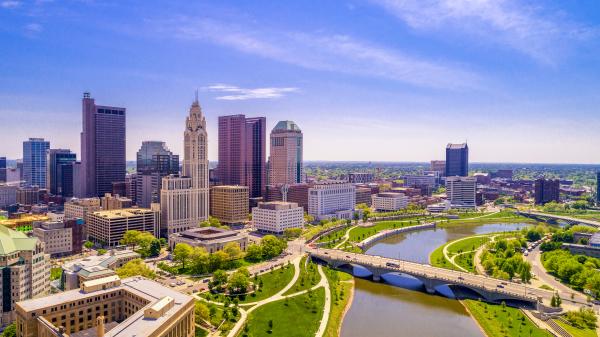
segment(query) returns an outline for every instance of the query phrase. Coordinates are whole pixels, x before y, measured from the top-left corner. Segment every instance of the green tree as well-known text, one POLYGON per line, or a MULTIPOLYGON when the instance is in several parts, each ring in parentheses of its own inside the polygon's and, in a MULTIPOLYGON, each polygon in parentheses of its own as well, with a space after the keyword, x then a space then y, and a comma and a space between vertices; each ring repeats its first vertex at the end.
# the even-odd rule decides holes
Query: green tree
POLYGON ((195 306, 195 314, 198 322, 198 318, 202 320, 207 321, 210 319, 210 311, 207 305, 204 303, 200 301, 196 301, 195 306))
POLYGON ((131 246, 133 250, 134 247, 139 244, 140 237, 142 233, 142 232, 135 230, 129 230, 124 233, 123 237, 120 241, 120 243, 124 245, 131 246))
POLYGON ((208 272, 209 260, 209 255, 206 250, 202 247, 194 247, 190 256, 192 273, 197 274, 202 274, 208 272))
POLYGON ((224 246, 223 250, 227 255, 229 260, 236 260, 242 257, 242 252, 240 246, 237 242, 229 242, 224 246))
POLYGON ((284 230, 284 237, 289 240, 300 237, 300 236, 302 233, 302 229, 300 228, 288 228, 284 230))
POLYGON ((160 255, 161 247, 160 241, 158 239, 154 239, 151 243, 149 248, 149 252, 148 256, 151 257, 156 257, 160 255))
POLYGON ((121 278, 125 278, 135 276, 142 276, 151 279, 156 279, 156 274, 145 264, 143 260, 139 259, 135 259, 128 262, 124 265, 116 270, 117 275, 121 278))
POLYGON ((228 284, 228 288, 231 293, 244 293, 248 287, 250 282, 248 275, 242 271, 238 270, 230 275, 227 282, 228 284))
POLYGON ((246 260, 253 262, 257 262, 261 260, 262 260, 262 250, 261 246, 254 244, 252 244, 248 246, 246 253, 246 260))
POLYGON ((94 243, 90 241, 86 241, 83 246, 88 249, 89 249, 93 248, 94 244, 94 243))
POLYGON ((262 253, 264 258, 271 258, 277 256, 282 253, 285 248, 287 244, 283 240, 279 240, 279 239, 272 235, 266 235, 261 242, 262 253))
POLYGON ((187 244, 183 243, 178 243, 173 250, 173 260, 177 261, 181 264, 183 269, 185 269, 186 263, 189 259, 191 255, 193 250, 191 246, 187 244))
POLYGON ((213 280, 212 282, 213 286, 218 287, 222 286, 226 284, 228 279, 227 273, 223 270, 217 270, 213 272, 213 280))
POLYGON ((225 252, 221 251, 217 251, 209 256, 209 269, 210 271, 222 268, 227 268, 226 263, 229 257, 228 256, 225 252))
POLYGON ((15 323, 11 323, 11 324, 7 326, 4 330, 2 334, 2 337, 16 337, 16 327, 15 323))

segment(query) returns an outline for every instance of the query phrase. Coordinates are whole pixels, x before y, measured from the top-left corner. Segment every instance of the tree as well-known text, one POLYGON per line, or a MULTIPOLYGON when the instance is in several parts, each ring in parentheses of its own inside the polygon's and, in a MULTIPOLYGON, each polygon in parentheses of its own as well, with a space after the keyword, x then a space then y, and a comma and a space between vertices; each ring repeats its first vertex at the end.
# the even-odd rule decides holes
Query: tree
POLYGON ((211 270, 215 270, 217 269, 226 267, 225 264, 228 260, 228 256, 225 252, 221 251, 217 251, 209 256, 209 269, 211 270))
POLYGON ((218 228, 222 226, 221 223, 218 218, 211 216, 210 215, 208 219, 203 221, 200 223, 200 227, 214 227, 218 228))
POLYGON ((202 274, 208 271, 209 261, 209 255, 206 250, 202 247, 194 247, 190 256, 192 273, 197 274, 202 274))
POLYGON ((16 337, 16 327, 15 323, 11 323, 11 324, 7 326, 4 330, 2 334, 2 337, 16 337))
POLYGON ((271 333, 272 333, 273 327, 273 321, 271 318, 268 322, 269 329, 268 332, 271 333))
POLYGON ((142 232, 135 230, 129 230, 124 233, 123 237, 120 241, 121 244, 129 246, 132 246, 132 248, 136 248, 135 247, 139 242, 142 232))
POLYGON ((262 260, 262 250, 261 246, 254 244, 252 244, 248 246, 246 253, 246 260, 253 262, 257 262, 261 260, 262 260))
POLYGON ((97 254, 99 255, 103 255, 107 253, 107 251, 108 250, 104 249, 101 248, 97 250, 97 254))
POLYGON ((231 293, 244 293, 248 287, 250 282, 247 274, 242 271, 238 270, 230 275, 228 282, 228 288, 231 293))
POLYGON ((520 277, 523 282, 528 284, 532 277, 531 270, 531 265, 530 263, 525 261, 521 264, 521 268, 519 272, 520 277))
POLYGON ((186 262, 188 261, 191 255, 193 250, 191 246, 187 244, 183 243, 177 243, 173 251, 173 260, 177 261, 181 263, 183 269, 185 269, 186 262))
POLYGON ((271 258, 277 256, 282 253, 285 248, 287 244, 283 241, 279 239, 272 235, 266 235, 261 242, 262 253, 264 258, 271 258))
POLYGON ((160 241, 157 239, 153 239, 150 245, 148 256, 151 257, 156 257, 160 255, 161 247, 160 241))
POLYGON ((227 279, 228 279, 227 273, 223 270, 216 270, 213 274, 213 280, 212 282, 213 286, 218 287, 222 286, 227 283, 227 279))
POLYGON ((224 246, 223 250, 227 255, 229 260, 236 260, 240 258, 242 254, 242 252, 240 246, 237 242, 229 242, 224 246))
POLYGON ((156 274, 145 264, 143 260, 139 259, 135 259, 128 262, 124 265, 116 270, 117 275, 121 278, 125 278, 135 276, 142 276, 147 278, 152 279, 156 278, 156 274))
POLYGON ((200 301, 196 301, 195 304, 195 313, 196 317, 202 320, 206 321, 210 319, 210 311, 207 305, 200 301))
MULTIPOLYGON (((360 218, 360 214, 358 212, 354 212, 353 214, 353 218, 355 225, 357 225, 360 218)), ((358 205, 357 206, 358 208, 358 205)))
POLYGON ((86 241, 83 246, 88 249, 89 249, 93 248, 94 244, 94 243, 90 241, 86 241))
POLYGON ((300 228, 288 228, 284 230, 284 237, 288 240, 289 240, 300 237, 300 236, 302 233, 302 229, 300 228))

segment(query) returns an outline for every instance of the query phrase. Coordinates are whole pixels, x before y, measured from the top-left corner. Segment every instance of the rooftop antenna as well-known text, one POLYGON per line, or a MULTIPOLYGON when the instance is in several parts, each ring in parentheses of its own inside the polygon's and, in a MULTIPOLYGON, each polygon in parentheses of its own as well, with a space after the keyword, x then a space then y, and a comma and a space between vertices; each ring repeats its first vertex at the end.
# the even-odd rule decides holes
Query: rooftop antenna
POLYGON ((196 89, 195 92, 195 102, 198 103, 198 89, 196 89))

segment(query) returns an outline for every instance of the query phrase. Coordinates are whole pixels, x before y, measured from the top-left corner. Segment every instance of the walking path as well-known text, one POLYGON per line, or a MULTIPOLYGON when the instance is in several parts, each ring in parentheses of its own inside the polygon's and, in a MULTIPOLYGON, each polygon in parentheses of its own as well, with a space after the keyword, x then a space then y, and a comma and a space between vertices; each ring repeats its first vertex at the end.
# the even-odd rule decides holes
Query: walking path
POLYGON ((333 249, 337 249, 347 242, 349 239, 349 232, 353 229, 357 227, 357 225, 353 226, 352 226, 347 229, 343 237, 343 239, 340 243, 333 247, 333 249))
POLYGON ((454 266, 465 272, 470 272, 464 268, 456 263, 454 261, 457 256, 475 251, 473 250, 453 255, 455 256, 450 257, 448 253, 448 247, 454 244, 468 239, 480 237, 485 237, 489 235, 477 235, 475 236, 470 236, 459 239, 451 242, 445 245, 443 249, 443 254, 446 259, 447 260, 451 262, 454 266))

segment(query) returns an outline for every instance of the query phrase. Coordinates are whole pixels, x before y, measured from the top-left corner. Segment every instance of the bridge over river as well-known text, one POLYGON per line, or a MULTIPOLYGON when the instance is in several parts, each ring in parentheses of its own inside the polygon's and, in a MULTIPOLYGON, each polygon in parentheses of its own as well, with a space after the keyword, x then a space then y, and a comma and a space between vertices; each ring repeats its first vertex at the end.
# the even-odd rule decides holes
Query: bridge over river
POLYGON ((561 221, 570 224, 581 224, 596 227, 596 228, 600 227, 600 222, 588 219, 584 219, 576 218, 568 216, 557 215, 546 213, 531 211, 518 211, 517 213, 523 216, 546 222, 556 222, 561 221))
POLYGON ((434 293, 436 287, 443 285, 458 285, 469 289, 480 295, 485 300, 491 302, 497 302, 505 300, 515 300, 530 303, 537 308, 540 301, 545 300, 547 304, 553 295, 552 291, 535 288, 527 285, 474 274, 451 270, 418 263, 378 256, 345 252, 337 249, 307 249, 311 257, 322 261, 334 268, 342 268, 346 266, 360 266, 370 271, 373 275, 373 281, 380 281, 383 274, 394 273, 409 275, 421 281, 428 293, 434 293))

